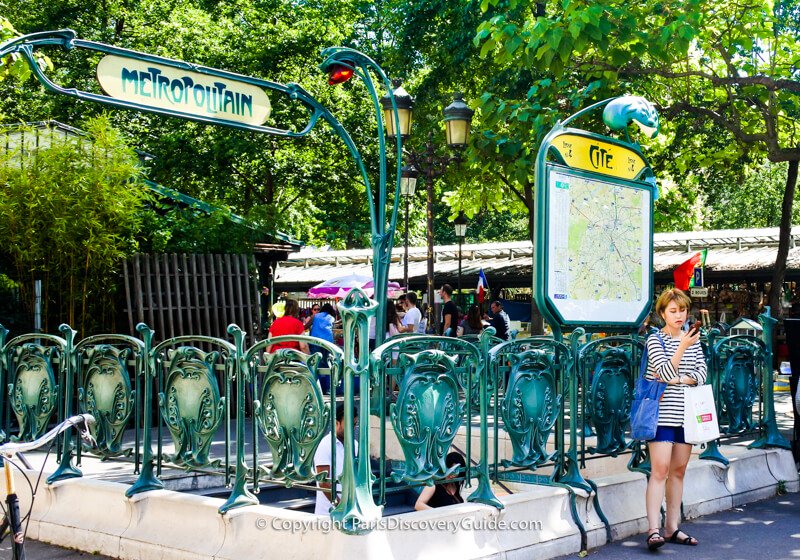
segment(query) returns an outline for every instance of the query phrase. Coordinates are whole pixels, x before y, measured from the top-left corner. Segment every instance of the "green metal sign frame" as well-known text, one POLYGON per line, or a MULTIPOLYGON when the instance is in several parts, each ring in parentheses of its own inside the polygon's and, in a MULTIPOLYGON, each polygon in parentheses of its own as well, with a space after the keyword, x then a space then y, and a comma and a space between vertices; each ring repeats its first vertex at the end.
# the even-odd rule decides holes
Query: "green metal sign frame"
MULTIPOLYGON (((582 115, 609 105, 616 110, 632 100, 645 101, 640 98, 623 97, 606 100, 586 108, 553 127, 543 141, 537 154, 534 244, 534 293, 538 307, 556 335, 560 336, 563 327, 581 327, 588 331, 629 331, 639 326, 649 312, 653 294, 652 248, 653 236, 653 203, 657 195, 653 172, 638 144, 566 126, 570 122, 582 115), (618 303, 612 300, 602 304, 611 312, 607 319, 587 316, 585 301, 566 312, 565 300, 557 301, 554 295, 553 246, 552 219, 566 219, 562 214, 570 208, 559 208, 561 214, 555 217, 550 185, 551 176, 558 173, 568 177, 614 188, 630 189, 643 192, 650 199, 642 201, 647 205, 647 215, 643 215, 642 227, 646 229, 642 234, 643 251, 641 284, 640 309, 626 313, 636 319, 621 320, 613 316, 613 310, 618 303), (568 138, 582 145, 575 149, 591 147, 593 169, 587 169, 588 158, 573 154, 573 147, 559 149, 555 142, 560 138, 568 138), (627 158, 624 172, 603 171, 601 166, 602 158, 612 161, 613 154, 622 165, 622 156, 627 158)), ((622 129, 638 115, 633 111, 616 122, 605 121, 613 128, 622 129)), ((570 223, 562 224, 569 233, 570 223)), ((615 278, 606 278, 607 283, 615 282, 615 278)))

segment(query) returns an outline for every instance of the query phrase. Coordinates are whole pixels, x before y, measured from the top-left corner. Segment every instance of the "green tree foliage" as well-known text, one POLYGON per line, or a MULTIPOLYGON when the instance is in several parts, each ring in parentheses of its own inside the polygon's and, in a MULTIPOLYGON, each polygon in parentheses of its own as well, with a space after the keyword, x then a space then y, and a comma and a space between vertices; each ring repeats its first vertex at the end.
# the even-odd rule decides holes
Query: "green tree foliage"
MULTIPOLYGON (((22 55, 15 53, 7 57, 0 65, 0 82, 10 76, 18 82, 23 82, 29 78, 31 74, 31 70, 22 55)), ((0 42, 4 42, 15 38, 21 35, 19 34, 7 18, 0 16, 0 42)), ((36 59, 41 68, 52 70, 52 64, 48 58, 39 54, 36 59)))
POLYGON ((145 198, 145 190, 134 185, 139 173, 136 155, 104 118, 88 120, 86 127, 92 140, 59 141, 22 155, 17 148, 4 153, 0 162, 0 239, 26 306, 32 311, 34 303, 34 286, 37 279, 42 282, 42 324, 51 332, 61 322, 67 322, 83 334, 96 331, 100 327, 113 328, 115 273, 121 261, 131 252, 138 225, 139 210, 145 198))
MULTIPOLYGON (((336 114, 362 151, 363 159, 372 165, 377 151, 373 111, 360 82, 337 88, 327 86, 327 77, 318 70, 321 48, 354 42, 354 23, 360 17, 354 2, 326 0, 297 4, 278 0, 239 0, 225 3, 172 0, 60 2, 31 6, 26 1, 6 1, 6 12, 23 33, 71 26, 81 38, 97 40, 128 48, 282 82, 298 82, 336 114)), ((135 140, 137 147, 155 155, 148 175, 159 183, 252 219, 267 231, 281 230, 314 244, 330 244, 339 248, 369 245, 370 235, 366 198, 360 177, 342 142, 322 123, 309 137, 295 141, 139 113, 118 110, 111 115, 114 124, 135 140)), ((78 114, 97 114, 103 108, 58 96, 45 96, 39 86, 32 83, 22 92, 4 91, 7 102, 0 104, 8 119, 24 121, 51 118, 73 123, 78 114)), ((99 56, 74 51, 67 53, 51 52, 60 83, 99 92, 93 73, 99 56)), ((309 115, 274 93, 271 124, 297 130, 305 125, 309 115)))
POLYGON ((221 253, 239 254, 252 252, 253 244, 264 236, 260 231, 252 227, 231 221, 231 212, 222 209, 211 212, 185 207, 171 200, 153 201, 149 203, 140 210, 140 225, 137 237, 137 250, 142 253, 204 253, 208 254, 221 253))
MULTIPOLYGON (((720 197, 711 201, 709 208, 715 209, 704 218, 711 229, 722 229, 748 227, 779 227, 781 219, 781 209, 779 203, 783 196, 786 177, 786 164, 778 164, 766 161, 758 165, 745 168, 737 188, 720 189, 712 194, 720 197)), ((792 223, 800 223, 800 208, 795 204, 792 215, 792 223)))

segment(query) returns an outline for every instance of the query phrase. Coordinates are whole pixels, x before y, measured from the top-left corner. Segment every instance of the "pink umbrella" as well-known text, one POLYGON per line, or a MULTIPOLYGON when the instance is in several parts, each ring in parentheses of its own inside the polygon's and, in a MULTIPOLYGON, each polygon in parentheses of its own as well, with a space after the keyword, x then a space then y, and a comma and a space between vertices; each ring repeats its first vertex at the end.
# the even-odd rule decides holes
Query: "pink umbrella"
MULTIPOLYGON (((313 298, 344 298, 351 289, 356 287, 361 288, 371 298, 374 294, 374 282, 371 276, 360 275, 356 274, 352 274, 330 279, 323 282, 309 289, 308 293, 308 297, 313 298)), ((387 285, 388 297, 396 297, 404 291, 397 282, 390 281, 387 285)))

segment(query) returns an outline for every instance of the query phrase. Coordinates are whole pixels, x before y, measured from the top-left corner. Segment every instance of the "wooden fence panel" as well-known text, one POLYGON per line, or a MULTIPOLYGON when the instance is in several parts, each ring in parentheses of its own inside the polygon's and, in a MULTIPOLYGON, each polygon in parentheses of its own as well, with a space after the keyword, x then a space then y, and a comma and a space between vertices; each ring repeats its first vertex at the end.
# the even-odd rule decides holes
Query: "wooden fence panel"
POLYGON ((246 255, 137 255, 128 260, 123 268, 127 306, 131 334, 135 335, 134 326, 142 321, 154 329, 156 340, 185 335, 206 335, 228 340, 227 325, 234 322, 247 333, 248 345, 256 342, 254 326, 258 316, 258 294, 254 292, 258 284, 250 275, 250 269, 255 270, 253 257, 246 255))

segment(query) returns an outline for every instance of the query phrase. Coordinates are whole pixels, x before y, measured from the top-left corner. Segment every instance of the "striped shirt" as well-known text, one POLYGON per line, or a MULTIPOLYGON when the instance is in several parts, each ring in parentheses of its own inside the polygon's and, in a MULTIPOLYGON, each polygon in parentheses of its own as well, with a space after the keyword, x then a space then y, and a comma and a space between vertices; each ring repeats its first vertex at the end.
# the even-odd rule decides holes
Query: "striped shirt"
MULTIPOLYGON (((659 378, 663 381, 669 381, 684 376, 690 377, 696 380, 698 385, 702 385, 706 382, 707 366, 700 342, 695 343, 684 351, 678 370, 677 372, 670 361, 679 345, 679 339, 673 338, 667 334, 660 332, 648 337, 646 342, 648 355, 648 365, 645 377, 650 380, 659 378), (664 348, 658 339, 659 335, 664 343, 664 348)), ((690 386, 686 384, 670 385, 666 387, 659 405, 658 426, 683 426, 684 412, 684 387, 690 386)))

